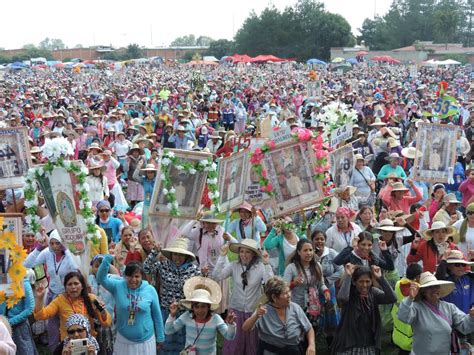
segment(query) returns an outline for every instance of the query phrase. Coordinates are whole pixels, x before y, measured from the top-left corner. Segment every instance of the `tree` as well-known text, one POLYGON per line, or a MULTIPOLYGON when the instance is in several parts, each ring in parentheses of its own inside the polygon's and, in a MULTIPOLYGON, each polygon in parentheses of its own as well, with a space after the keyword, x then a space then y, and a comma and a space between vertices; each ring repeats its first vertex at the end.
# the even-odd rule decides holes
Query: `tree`
POLYGON ((237 52, 251 55, 266 54, 272 54, 282 57, 295 57, 299 59, 307 59, 313 57, 318 57, 322 59, 330 59, 330 46, 349 46, 354 44, 355 40, 351 33, 351 28, 347 21, 341 16, 327 12, 323 4, 315 0, 299 0, 294 7, 288 7, 280 11, 274 7, 266 7, 259 16, 255 12, 251 12, 235 36, 235 48, 237 52))
POLYGON ((210 43, 214 40, 213 39, 207 36, 200 36, 196 39, 195 44, 196 46, 209 47, 210 43))
POLYGON ((228 55, 232 55, 234 51, 234 42, 230 41, 226 39, 220 39, 218 40, 213 41, 209 44, 209 48, 206 53, 207 55, 214 56, 219 59, 224 56, 228 55))
POLYGON ((60 50, 65 48, 65 46, 62 40, 60 39, 51 39, 47 37, 44 40, 39 43, 39 47, 40 49, 51 50, 60 50))
POLYGON ((181 47, 192 46, 196 46, 196 39, 194 35, 192 34, 188 35, 176 38, 174 41, 172 41, 170 45, 173 47, 181 47))
POLYGON ((84 48, 82 44, 76 44, 74 47, 74 48, 78 48, 79 49, 80 48, 84 48))
POLYGON ((34 44, 30 43, 31 44, 26 44, 22 46, 22 49, 30 50, 32 49, 36 49, 36 46, 34 44))
POLYGON ((126 59, 133 59, 142 58, 144 55, 143 51, 138 44, 129 44, 126 49, 125 54, 126 59))
POLYGON ((437 7, 434 14, 435 32, 437 36, 438 41, 445 43, 446 49, 449 42, 455 40, 456 36, 456 29, 458 25, 459 19, 459 9, 454 1, 450 0, 443 0, 437 7))

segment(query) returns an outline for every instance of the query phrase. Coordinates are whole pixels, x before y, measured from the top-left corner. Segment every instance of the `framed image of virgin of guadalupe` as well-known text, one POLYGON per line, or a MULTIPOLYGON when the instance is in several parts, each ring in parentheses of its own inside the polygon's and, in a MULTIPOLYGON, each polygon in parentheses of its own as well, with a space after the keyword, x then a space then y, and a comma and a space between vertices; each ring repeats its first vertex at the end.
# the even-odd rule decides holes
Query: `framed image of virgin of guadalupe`
POLYGON ((440 182, 447 183, 451 176, 452 177, 457 155, 457 135, 459 131, 459 127, 453 125, 449 125, 426 123, 419 123, 416 139, 416 147, 419 153, 416 154, 413 169, 413 179, 417 181, 436 182, 440 182))
POLYGON ((312 152, 311 144, 306 142, 289 142, 278 145, 273 149, 265 154, 263 162, 274 191, 276 195, 272 199, 272 206, 275 213, 274 216, 280 216, 289 214, 315 204, 324 198, 323 187, 322 183, 314 178, 315 161, 312 152))
POLYGON ((16 127, 12 128, 0 128, 0 189, 3 190, 10 188, 14 188, 23 187, 24 183, 24 177, 33 164, 32 163, 28 138, 28 129, 25 127, 16 127))
POLYGON ((195 166, 203 161, 207 162, 211 155, 207 153, 175 149, 166 149, 166 154, 171 154, 177 159, 173 164, 167 157, 166 173, 165 177, 163 161, 165 160, 164 152, 162 155, 153 192, 150 203, 149 216, 165 216, 174 218, 195 219, 200 209, 202 196, 205 188, 208 173, 206 170, 198 171, 190 167, 195 166), (173 214, 173 207, 168 198, 168 193, 172 193, 175 203, 175 207, 179 212, 179 214, 173 214), (169 179, 171 186, 169 190, 165 188, 165 179, 169 179))
POLYGON ((220 207, 221 211, 228 211, 238 206, 244 202, 248 172, 249 157, 248 150, 244 150, 219 160, 218 179, 220 199, 220 207))

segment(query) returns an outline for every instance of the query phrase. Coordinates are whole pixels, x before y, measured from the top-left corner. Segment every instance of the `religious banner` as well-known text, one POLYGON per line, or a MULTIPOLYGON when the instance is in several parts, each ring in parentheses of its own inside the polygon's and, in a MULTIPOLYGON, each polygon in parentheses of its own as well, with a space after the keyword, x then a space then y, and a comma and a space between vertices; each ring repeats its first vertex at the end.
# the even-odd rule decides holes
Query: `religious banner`
POLYGON ((323 187, 322 182, 314 177, 315 166, 314 156, 312 153, 311 143, 305 142, 291 142, 277 146, 266 153, 263 160, 264 167, 272 188, 273 197, 271 201, 273 205, 274 216, 286 215, 299 210, 305 207, 313 205, 320 201, 324 198, 323 187))
POLYGON ((212 156, 207 153, 174 149, 166 149, 163 153, 160 164, 150 205, 149 214, 157 216, 165 216, 177 218, 194 219, 197 217, 201 203, 202 196, 206 185, 207 180, 209 192, 209 198, 214 202, 210 210, 215 210, 219 200, 219 194, 217 182, 217 168, 216 164, 212 162, 212 156))
POLYGON ((28 131, 27 127, 16 127, 14 128, 0 128, 0 190, 11 188, 23 187, 24 183, 24 176, 32 165, 28 136, 28 131))
POLYGON ((413 169, 413 179, 418 181, 450 183, 454 183, 453 179, 454 167, 456 160, 456 147, 457 135, 459 131, 459 127, 452 125, 448 125, 425 123, 419 123, 416 140, 416 144, 419 154, 416 154, 413 169))
MULTIPOLYGON (((54 221, 65 246, 74 254, 80 254, 84 252, 86 247, 86 237, 88 228, 86 221, 80 212, 85 207, 83 202, 80 199, 81 191, 78 187, 80 186, 76 173, 69 171, 64 167, 55 166, 50 173, 42 175, 37 178, 37 182, 40 188, 50 215, 54 221)), ((69 164, 75 165, 79 170, 82 165, 82 161, 71 161, 69 164)))
POLYGON ((220 205, 222 211, 227 211, 232 209, 243 203, 245 198, 245 190, 247 181, 249 160, 248 151, 244 150, 221 159, 218 162, 219 170, 218 179, 219 183, 220 205))
POLYGON ((329 156, 330 158, 330 171, 334 183, 337 187, 341 186, 348 185, 350 180, 355 163, 354 158, 354 153, 353 148, 351 144, 347 144, 342 147, 331 152, 329 156))

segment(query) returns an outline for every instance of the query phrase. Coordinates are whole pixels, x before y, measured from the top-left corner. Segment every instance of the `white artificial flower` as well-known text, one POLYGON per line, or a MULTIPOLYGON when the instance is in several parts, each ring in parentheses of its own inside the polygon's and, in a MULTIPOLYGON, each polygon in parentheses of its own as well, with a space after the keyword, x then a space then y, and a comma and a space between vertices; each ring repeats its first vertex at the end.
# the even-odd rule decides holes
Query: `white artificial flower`
POLYGON ((219 191, 216 191, 214 194, 214 195, 216 198, 220 197, 220 195, 219 191))
POLYGON ((165 180, 166 178, 165 174, 161 173, 163 174, 160 174, 160 178, 161 180, 165 180))
POLYGON ((202 160, 198 163, 203 166, 207 166, 209 162, 208 160, 202 160))
POLYGON ((26 208, 29 208, 35 206, 37 204, 35 200, 34 199, 32 200, 26 200, 25 198, 24 204, 26 208))
POLYGON ((216 207, 213 203, 210 207, 210 211, 213 212, 217 211, 216 210, 216 207))
POLYGON ((172 204, 175 209, 177 209, 179 206, 178 202, 176 201, 175 200, 172 204))
POLYGON ((167 153, 167 156, 171 158, 175 157, 175 156, 174 152, 170 151, 167 153))
POLYGON ((27 225, 30 225, 32 221, 32 216, 30 215, 26 215, 25 217, 25 221, 27 225))
POLYGON ((178 170, 182 170, 185 168, 181 165, 177 165, 176 168, 178 170))
POLYGON ((197 171, 193 168, 190 168, 189 171, 189 173, 194 175, 194 173, 195 175, 197 171))
POLYGON ((167 209, 171 210, 172 209, 172 205, 173 204, 169 203, 166 205, 167 209))
POLYGON ((85 206, 83 200, 81 200, 83 199, 79 200, 79 207, 81 210, 84 209, 85 206))
POLYGON ((211 198, 211 201, 214 197, 214 194, 212 192, 208 192, 208 196, 210 200, 211 198))
POLYGON ((217 165, 214 163, 213 162, 209 168, 209 171, 216 171, 217 169, 217 165))
POLYGON ((212 178, 214 179, 207 179, 207 182, 209 185, 213 185, 217 184, 217 178, 212 178))
POLYGON ((167 158, 163 158, 161 162, 162 165, 167 166, 171 163, 171 160, 167 158))
POLYGON ((163 189, 163 194, 166 195, 169 193, 168 189, 164 188, 163 189))
POLYGON ((176 191, 174 187, 173 187, 168 191, 172 194, 175 194, 176 192, 176 191))

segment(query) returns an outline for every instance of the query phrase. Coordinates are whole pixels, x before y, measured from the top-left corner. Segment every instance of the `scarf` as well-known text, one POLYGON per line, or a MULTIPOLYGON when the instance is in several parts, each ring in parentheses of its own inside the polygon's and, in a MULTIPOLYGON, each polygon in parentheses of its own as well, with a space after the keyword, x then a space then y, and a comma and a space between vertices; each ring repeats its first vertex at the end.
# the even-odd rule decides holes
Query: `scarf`
MULTIPOLYGON (((100 347, 97 341, 94 337, 90 335, 90 325, 89 321, 84 315, 80 314, 73 314, 67 319, 66 324, 66 329, 68 329, 72 326, 76 325, 80 326, 85 329, 86 329, 86 337, 88 345, 93 345, 95 348, 96 353, 98 353, 100 347)), ((64 347, 65 347, 69 344, 72 339, 68 336, 64 339, 64 347)))

